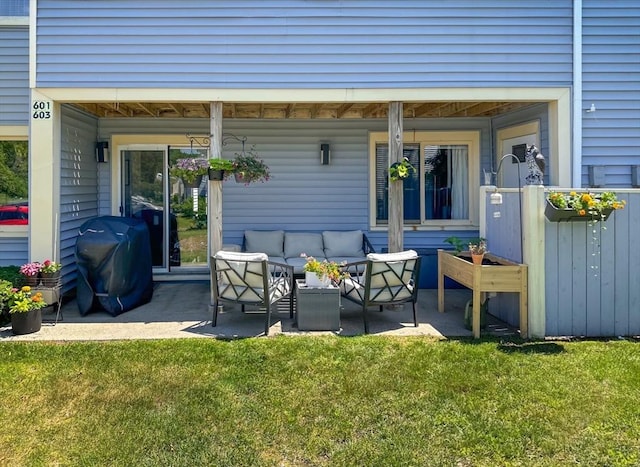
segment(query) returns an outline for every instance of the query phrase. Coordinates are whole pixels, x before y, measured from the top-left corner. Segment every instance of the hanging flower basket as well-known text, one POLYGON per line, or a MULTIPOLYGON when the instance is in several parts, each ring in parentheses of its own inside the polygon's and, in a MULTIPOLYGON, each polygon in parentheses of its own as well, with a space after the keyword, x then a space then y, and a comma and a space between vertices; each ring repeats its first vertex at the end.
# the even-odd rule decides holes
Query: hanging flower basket
POLYGON ((225 176, 225 171, 223 170, 219 170, 211 169, 212 168, 208 169, 208 177, 210 181, 220 181, 224 180, 225 176))

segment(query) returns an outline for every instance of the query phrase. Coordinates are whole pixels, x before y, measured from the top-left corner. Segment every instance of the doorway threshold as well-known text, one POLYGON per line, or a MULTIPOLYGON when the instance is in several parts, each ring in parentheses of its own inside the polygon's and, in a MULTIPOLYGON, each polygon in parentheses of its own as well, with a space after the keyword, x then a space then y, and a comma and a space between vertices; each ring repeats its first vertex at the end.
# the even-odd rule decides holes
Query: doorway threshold
POLYGON ((153 278, 154 282, 183 281, 210 281, 210 275, 208 267, 194 267, 192 268, 183 268, 175 269, 169 272, 153 272, 153 278))

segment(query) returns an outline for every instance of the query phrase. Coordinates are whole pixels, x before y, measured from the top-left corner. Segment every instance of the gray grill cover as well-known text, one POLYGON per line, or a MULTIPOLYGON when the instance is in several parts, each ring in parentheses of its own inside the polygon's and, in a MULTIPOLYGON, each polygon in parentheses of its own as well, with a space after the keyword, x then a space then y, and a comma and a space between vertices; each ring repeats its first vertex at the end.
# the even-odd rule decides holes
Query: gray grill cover
POLYGON ((145 222, 139 219, 111 216, 103 216, 86 221, 80 228, 76 243, 75 253, 78 272, 77 281, 77 302, 80 314, 84 316, 91 311, 101 308, 115 316, 150 301, 153 293, 152 259, 149 233, 145 222))

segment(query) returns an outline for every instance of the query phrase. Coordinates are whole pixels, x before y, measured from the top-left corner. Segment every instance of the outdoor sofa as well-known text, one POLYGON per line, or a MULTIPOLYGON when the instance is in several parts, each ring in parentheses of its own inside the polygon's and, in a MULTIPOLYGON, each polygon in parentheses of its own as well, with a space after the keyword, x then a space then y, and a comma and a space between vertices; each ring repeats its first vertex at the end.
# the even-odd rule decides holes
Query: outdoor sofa
POLYGON ((321 233, 307 232, 292 232, 281 230, 262 231, 254 230, 244 231, 243 252, 267 253, 269 260, 293 266, 295 275, 303 275, 303 269, 306 259, 302 255, 311 256, 320 261, 325 260, 341 263, 350 263, 365 260, 368 253, 375 252, 366 236, 361 230, 345 231, 325 231, 321 233))

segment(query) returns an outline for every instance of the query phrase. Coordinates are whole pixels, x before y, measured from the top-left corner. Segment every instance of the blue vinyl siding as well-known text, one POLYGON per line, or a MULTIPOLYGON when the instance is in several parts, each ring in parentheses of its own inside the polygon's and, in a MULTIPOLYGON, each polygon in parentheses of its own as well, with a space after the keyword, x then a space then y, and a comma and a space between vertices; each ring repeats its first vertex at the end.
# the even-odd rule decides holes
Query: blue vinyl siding
POLYGON ((588 183, 588 165, 606 165, 606 187, 629 187, 631 178, 631 165, 640 165, 640 3, 636 0, 624 0, 603 3, 597 0, 585 0, 583 8, 583 108, 588 109, 592 103, 596 105, 596 112, 583 114, 583 159, 582 182, 585 187, 588 183))
POLYGON ((38 4, 37 85, 63 87, 280 88, 332 88, 478 86, 566 86, 571 82, 572 0, 496 0, 479 5, 474 1, 448 3, 432 0, 420 1, 313 1, 291 0, 253 1, 241 0, 204 3, 199 1, 171 2, 158 0, 130 1, 96 0, 80 4, 71 0, 40 0, 38 4))
POLYGON ((0 27, 0 125, 27 125, 29 120, 29 31, 27 27, 0 27))
POLYGON ((87 220, 98 215, 98 187, 97 178, 98 170, 94 150, 97 137, 97 119, 84 113, 64 106, 62 110, 61 124, 60 193, 60 229, 59 233, 60 243, 60 260, 64 267, 64 275, 65 291, 74 285, 73 279, 75 275, 75 246, 79 227, 87 220))
POLYGON ((25 235, 24 237, 0 237, 0 267, 5 266, 19 266, 27 262, 28 262, 28 239, 25 235))
MULTIPOLYGON (((241 243, 244 230, 251 229, 262 230, 279 229, 305 231, 340 230, 360 229, 367 232, 378 251, 387 246, 387 231, 383 230, 369 232, 369 168, 368 135, 370 131, 387 131, 387 120, 225 120, 224 131, 248 138, 247 144, 256 146, 256 150, 271 168, 272 178, 269 182, 245 186, 230 180, 224 182, 223 213, 224 243, 241 243), (321 141, 331 143, 331 164, 323 166, 319 162, 319 146, 321 141)), ((100 138, 109 138, 111 134, 134 133, 202 134, 207 131, 207 120, 105 119, 100 121, 100 138)), ((490 130, 489 119, 417 119, 412 122, 418 130, 480 130, 481 166, 490 166, 490 130)), ((406 232, 405 243, 409 248, 440 247, 446 235, 442 232, 406 232)), ((239 144, 230 144, 224 147, 223 157, 230 158, 240 149, 239 144)), ((114 153, 111 158, 120 156, 114 153)))

